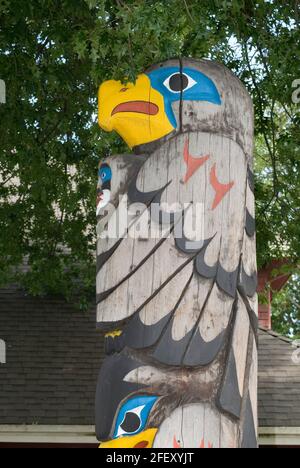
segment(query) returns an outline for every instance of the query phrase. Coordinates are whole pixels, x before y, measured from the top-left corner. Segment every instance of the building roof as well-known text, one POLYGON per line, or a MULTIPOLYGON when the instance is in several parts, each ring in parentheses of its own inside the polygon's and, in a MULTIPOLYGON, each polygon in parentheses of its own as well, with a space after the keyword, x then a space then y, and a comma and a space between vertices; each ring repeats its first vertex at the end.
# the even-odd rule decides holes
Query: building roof
POLYGON ((291 341, 271 331, 266 331, 260 330, 259 339, 259 402, 259 419, 260 427, 300 427, 300 349, 293 345, 291 341))
MULTIPOLYGON (((94 309, 86 312, 76 309, 59 298, 32 298, 17 289, 0 290, 0 338, 6 342, 7 351, 6 364, 0 366, 0 425, 20 424, 59 425, 94 425, 94 398, 97 376, 104 356, 103 339, 96 330, 94 309)), ((272 332, 260 330, 259 337, 259 411, 260 427, 300 427, 300 365, 293 362, 292 355, 295 350, 289 340, 284 339, 272 332)))
POLYGON ((95 313, 77 310, 60 299, 52 298, 37 299, 29 297, 20 291, 2 290, 0 294, 0 338, 6 342, 6 365, 0 365, 0 424, 82 425, 91 425, 94 420, 94 399, 96 382, 103 355, 103 340, 96 334, 95 313))

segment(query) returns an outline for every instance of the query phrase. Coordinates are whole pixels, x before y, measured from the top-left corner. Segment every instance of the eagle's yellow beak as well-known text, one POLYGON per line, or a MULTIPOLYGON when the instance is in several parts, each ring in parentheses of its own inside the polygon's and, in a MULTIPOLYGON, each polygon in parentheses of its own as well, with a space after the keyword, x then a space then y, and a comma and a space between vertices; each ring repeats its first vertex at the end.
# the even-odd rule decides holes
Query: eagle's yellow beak
POLYGON ((157 434, 158 429, 149 429, 136 435, 132 436, 126 436, 117 438, 110 441, 106 442, 100 444, 99 448, 104 448, 108 449, 117 448, 152 448, 156 434, 157 434))
POLYGON ((98 118, 100 127, 104 130, 110 132, 115 130, 131 148, 143 144, 157 140, 171 133, 174 129, 169 120, 165 112, 164 98, 158 91, 152 88, 149 77, 145 73, 138 76, 135 84, 131 83, 124 85, 119 81, 110 80, 103 83, 99 89, 99 113, 98 118))

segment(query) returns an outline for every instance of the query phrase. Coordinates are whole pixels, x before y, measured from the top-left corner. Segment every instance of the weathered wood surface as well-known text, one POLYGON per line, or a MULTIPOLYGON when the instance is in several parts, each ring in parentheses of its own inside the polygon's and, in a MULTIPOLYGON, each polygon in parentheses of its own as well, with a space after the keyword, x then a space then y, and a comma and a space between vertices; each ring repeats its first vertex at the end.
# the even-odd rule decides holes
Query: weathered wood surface
POLYGON ((166 447, 181 448, 207 448, 211 449, 224 448, 235 448, 237 444, 237 435, 238 429, 236 424, 213 408, 208 404, 191 404, 175 410, 163 423, 158 432, 155 442, 154 448, 166 447), (219 427, 219 431, 216 431, 216 427, 219 427), (182 428, 179 432, 177 428, 182 428), (170 428, 174 428, 173 432, 170 428))
MULTIPOLYGON (((208 102, 207 93, 203 100, 183 99, 171 103, 178 125, 172 133, 159 141, 135 148, 138 153, 146 152, 132 170, 120 171, 121 157, 113 173, 114 194, 128 195, 128 206, 139 201, 145 206, 132 217, 125 239, 99 239, 97 249, 99 258, 109 252, 97 274, 97 325, 104 330, 119 330, 107 337, 107 351, 110 355, 99 377, 97 396, 97 430, 99 439, 112 439, 108 446, 130 446, 129 436, 135 445, 139 433, 142 441, 144 430, 155 428, 155 437, 148 446, 184 448, 255 447, 257 443, 257 360, 256 337, 257 321, 255 217, 252 166, 253 132, 253 112, 251 100, 239 81, 221 65, 204 61, 185 61, 178 66, 178 61, 171 61, 151 71, 177 68, 183 74, 195 70, 210 78, 220 95, 220 102, 215 98, 208 102), (113 428, 118 415, 122 414, 124 401, 130 403, 144 393, 158 398, 138 432, 126 431, 126 438, 116 439, 113 428), (182 217, 177 214, 183 213, 185 233, 177 236, 182 217), (166 212, 176 211, 171 224, 166 224, 166 212), (159 202, 158 210, 152 212, 153 204, 159 202), (201 223, 194 225, 200 212, 201 223)), ((116 159, 107 159, 109 165, 116 166, 116 159)))

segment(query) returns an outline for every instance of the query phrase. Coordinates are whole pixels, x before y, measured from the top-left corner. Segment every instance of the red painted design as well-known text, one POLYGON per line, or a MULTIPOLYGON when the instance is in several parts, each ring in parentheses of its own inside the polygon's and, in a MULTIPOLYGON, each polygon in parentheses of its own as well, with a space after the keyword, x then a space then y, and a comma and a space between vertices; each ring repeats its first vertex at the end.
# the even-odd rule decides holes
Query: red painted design
POLYGON ((97 207, 100 202, 101 201, 103 200, 103 192, 99 192, 97 196, 96 203, 96 205, 97 207))
MULTIPOLYGON (((200 445, 200 449, 205 449, 206 447, 205 448, 205 443, 204 439, 202 439, 200 445)), ((211 449, 213 448, 213 444, 210 442, 208 442, 208 447, 206 448, 211 449)))
POLYGON ((181 448, 181 444, 177 441, 176 437, 174 435, 173 444, 173 448, 181 448))
POLYGON ((189 152, 189 140, 187 139, 185 143, 184 152, 184 160, 187 166, 187 171, 185 176, 183 180, 184 183, 187 183, 188 181, 192 176, 209 158, 209 156, 205 156, 198 158, 194 158, 189 152))
POLYGON ((216 174, 216 164, 214 164, 210 174, 210 182, 216 193, 216 195, 213 203, 212 210, 213 210, 218 206, 229 191, 233 188, 235 182, 231 182, 227 184, 221 184, 218 180, 216 174))
MULTIPOLYGON (((174 435, 173 442, 173 448, 179 449, 177 448, 182 448, 180 442, 178 441, 177 440, 175 436, 174 435)), ((200 444, 200 448, 203 449, 205 449, 205 443, 204 439, 202 439, 200 444)), ((208 442, 208 446, 207 448, 211 449, 213 448, 213 444, 210 442, 208 442)))

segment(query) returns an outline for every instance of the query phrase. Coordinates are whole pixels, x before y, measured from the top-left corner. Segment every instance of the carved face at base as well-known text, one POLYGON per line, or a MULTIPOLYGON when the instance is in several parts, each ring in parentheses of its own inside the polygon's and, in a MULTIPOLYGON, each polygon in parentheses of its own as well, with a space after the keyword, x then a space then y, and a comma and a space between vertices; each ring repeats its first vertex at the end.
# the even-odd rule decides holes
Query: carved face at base
POLYGON ((96 426, 98 430, 98 438, 105 441, 100 444, 100 448, 220 448, 236 447, 237 426, 228 418, 219 414, 210 401, 204 403, 201 399, 208 399, 217 374, 213 371, 202 379, 197 371, 187 371, 176 369, 165 371, 139 363, 124 354, 111 356, 107 359, 100 373, 97 394, 97 417, 96 426), (215 426, 223 427, 222 437, 214 430, 215 426), (205 419, 210 418, 211 426, 205 428, 205 419))
POLYGON ((108 357, 103 365, 99 375, 96 398, 96 424, 97 436, 99 440, 103 441, 100 446, 102 448, 148 448, 152 447, 157 431, 158 425, 155 415, 159 414, 161 405, 161 398, 148 387, 136 381, 136 373, 139 365, 136 361, 121 353, 108 357))

